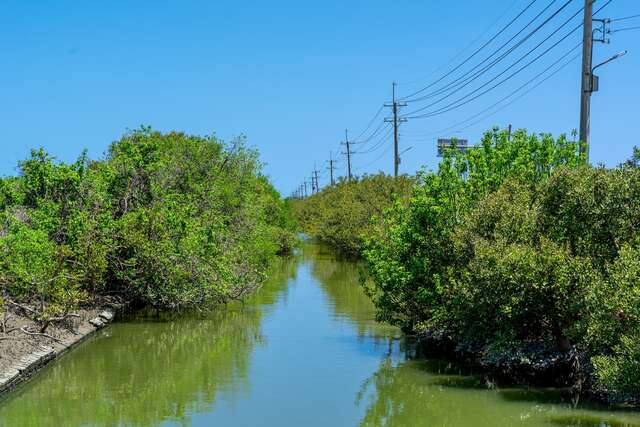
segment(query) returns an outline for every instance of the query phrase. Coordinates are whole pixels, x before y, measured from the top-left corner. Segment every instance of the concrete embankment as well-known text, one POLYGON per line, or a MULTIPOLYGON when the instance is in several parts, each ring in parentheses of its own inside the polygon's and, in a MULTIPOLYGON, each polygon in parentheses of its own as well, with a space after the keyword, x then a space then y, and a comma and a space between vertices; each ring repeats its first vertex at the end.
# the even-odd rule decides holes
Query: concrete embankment
POLYGON ((82 310, 64 327, 50 327, 45 334, 32 333, 33 326, 29 320, 14 312, 9 316, 13 325, 13 333, 3 337, 0 349, 0 397, 13 389, 18 385, 30 379, 41 369, 51 362, 64 354, 100 329, 111 323, 122 306, 117 304, 110 304, 91 309, 82 310))

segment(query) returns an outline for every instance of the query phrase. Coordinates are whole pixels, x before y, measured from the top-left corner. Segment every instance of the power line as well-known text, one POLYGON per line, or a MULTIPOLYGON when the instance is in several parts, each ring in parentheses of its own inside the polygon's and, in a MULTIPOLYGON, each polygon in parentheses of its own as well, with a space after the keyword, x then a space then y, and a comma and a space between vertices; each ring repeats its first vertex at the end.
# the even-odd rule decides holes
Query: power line
POLYGON ((640 26, 636 26, 634 27, 630 27, 618 29, 613 30, 609 30, 608 33, 615 33, 624 31, 635 30, 640 29, 640 26))
POLYGON ((489 117, 496 114, 501 111, 510 106, 528 94, 553 77, 563 69, 572 63, 581 56, 581 52, 572 57, 567 61, 560 67, 552 73, 536 84, 512 100, 489 114, 483 117, 479 120, 472 123, 464 127, 459 129, 460 131, 465 130, 479 123, 489 117))
POLYGON ((635 14, 637 15, 633 15, 619 18, 614 18, 609 20, 609 22, 616 22, 625 20, 634 19, 640 17, 640 14, 635 14))
MULTIPOLYGON (((565 21, 550 34, 534 47, 519 58, 507 68, 482 85, 480 87, 447 105, 438 110, 434 110, 438 112, 449 107, 463 100, 467 97, 477 92, 504 74, 531 54, 550 39, 562 29, 584 9, 582 8, 565 21)), ((425 110, 436 105, 469 84, 467 83, 450 94, 435 101, 427 105, 408 113, 407 117, 412 118, 412 115, 425 110)), ((583 25, 580 24, 563 38, 549 49, 546 50, 543 54, 547 53, 583 25)), ((545 21, 542 25, 546 24, 546 23, 560 12, 562 8, 561 8, 545 21)), ((530 65, 542 56, 538 56, 537 58, 530 62, 527 66, 530 65)), ((418 117, 428 117, 431 113, 427 113, 418 117)), ((573 0, 570 0, 562 6, 564 7, 573 0)))
POLYGON ((361 140, 357 140, 355 141, 359 143, 365 145, 369 142, 381 132, 386 126, 390 126, 389 124, 383 121, 382 121, 374 131, 374 132, 365 139, 361 140))
POLYGON ((426 75, 420 78, 409 81, 403 82, 398 83, 399 86, 405 86, 412 85, 425 80, 438 72, 452 63, 457 59, 465 52, 474 45, 482 38, 518 3, 518 0, 513 0, 510 4, 497 18, 476 37, 468 44, 448 61, 442 64, 438 67, 426 75))
MULTIPOLYGON (((557 46, 581 26, 577 27, 531 61, 498 83, 481 93, 470 99, 465 99, 486 87, 492 82, 515 66, 523 59, 529 55, 554 35, 576 16, 574 15, 552 33, 544 40, 505 70, 475 90, 450 104, 434 111, 419 115, 420 118, 444 113, 463 106, 494 89, 521 72, 557 46), (457 103, 462 101, 462 103, 455 105, 457 103)), ((550 7, 546 6, 537 16, 506 43, 478 64, 458 78, 434 92, 439 94, 445 92, 450 88, 457 86, 465 82, 476 80, 479 74, 476 73, 470 77, 467 77, 481 65, 494 56, 520 34, 550 7)), ((450 71, 431 84, 421 89, 410 96, 414 96, 435 85, 468 62, 491 43, 508 28, 534 4, 537 0, 532 0, 520 14, 499 31, 496 35, 450 71)), ((514 103, 546 81, 575 59, 574 57, 568 62, 516 98, 489 114, 492 115, 514 103)), ((529 84, 546 72, 551 67, 547 67, 544 71, 501 100, 468 119, 455 125, 456 126, 476 117, 486 111, 498 105, 513 96, 529 84)), ((348 178, 352 179, 351 160, 352 152, 351 145, 357 141, 349 141, 347 133, 345 132, 345 142, 347 149, 346 153, 348 162, 348 178)), ((382 105, 360 134, 358 140, 370 130, 383 109, 385 105, 382 105)), ((364 140, 357 142, 368 143, 389 125, 383 122, 364 140)), ((390 127, 387 132, 373 147, 366 151, 362 154, 377 151, 388 138, 391 131, 390 127)), ((514 47, 512 46, 506 53, 502 53, 500 59, 494 61, 488 66, 490 68, 524 42, 522 40, 514 47)), ((306 196, 307 185, 309 182, 305 180, 296 192, 300 196, 306 196)), ((572 0, 568 0, 562 8, 549 18, 541 25, 543 26, 551 19, 559 13, 572 0)), ((391 149, 390 145, 383 153, 367 165, 367 166, 376 162, 391 149)), ((640 17, 640 15, 632 15, 627 17, 617 18, 611 21, 618 21, 640 17)), ((619 30, 609 31, 613 32, 640 29, 640 26, 634 27, 623 28, 619 30)), ((314 169, 314 177, 312 177, 316 184, 316 189, 320 188, 317 183, 318 175, 318 171, 314 169)), ((609 5, 613 0, 608 0, 605 4, 596 11, 593 16, 609 5)), ((407 115, 400 118, 412 118, 407 115)), ((425 110, 428 106, 421 109, 419 110, 425 110)), ((552 4, 557 0, 552 0, 552 4)), ((483 74, 483 69, 479 73, 483 74)), ((489 116, 484 116, 482 120, 489 116)), ((535 33, 536 29, 531 33, 535 33)), ((418 110, 408 114, 417 112, 418 110)), ((323 171, 323 175, 327 172, 323 171)))
POLYGON ((551 7, 557 0, 553 0, 541 11, 533 18, 519 31, 492 53, 479 63, 469 70, 454 80, 443 87, 421 97, 412 99, 407 99, 406 102, 418 102, 447 92, 447 90, 456 86, 464 85, 440 100, 445 99, 460 90, 495 66, 523 44, 540 30, 564 9, 573 0, 569 0, 559 9, 518 42, 501 55, 479 71, 470 76, 478 68, 489 60, 515 39, 523 32, 551 7))
POLYGON ((523 15, 537 0, 532 0, 520 13, 501 29, 492 37, 458 65, 448 72, 444 74, 438 79, 432 83, 413 93, 401 99, 404 100, 413 97, 421 93, 437 84, 446 78, 452 73, 456 71, 463 66, 472 59, 480 52, 491 43, 505 31, 523 15))
POLYGON ((371 147, 368 150, 364 151, 358 151, 357 154, 368 154, 372 152, 377 151, 380 147, 386 140, 391 134, 393 130, 393 127, 389 126, 387 131, 385 135, 380 139, 371 147))
POLYGON ((380 106, 380 107, 373 117, 369 122, 365 129, 354 139, 357 141, 366 133, 377 118, 383 110, 384 108, 384 104, 380 106))
POLYGON ((380 155, 370 162, 358 168, 358 170, 361 170, 367 168, 380 160, 389 153, 392 148, 392 145, 389 145, 386 150, 383 151, 380 155))
MULTIPOLYGON (((448 112, 461 107, 475 100, 496 88, 512 78, 530 66, 552 50, 565 40, 580 28, 582 27, 582 23, 579 24, 559 40, 533 59, 505 78, 489 88, 481 92, 477 95, 465 100, 465 99, 481 90, 502 75, 511 69, 515 65, 534 51, 561 29, 583 9, 581 9, 543 41, 524 55, 508 68, 491 79, 480 87, 447 105, 436 110, 416 116, 408 116, 408 118, 421 118, 430 117, 448 112)), ((423 108, 408 114, 414 114, 425 108, 423 108)))
MULTIPOLYGON (((509 102, 501 106, 494 111, 484 116, 478 120, 471 123, 464 127, 459 128, 451 133, 459 133, 464 130, 468 129, 477 124, 507 108, 515 103, 536 89, 547 81, 553 77, 581 56, 581 52, 572 57, 561 66, 552 73, 547 76, 542 80, 509 102)), ((424 139, 422 141, 432 140, 430 139, 424 139)), ((509 96, 512 96, 516 93, 513 93, 509 96)), ((493 105, 494 107, 497 103, 493 105)), ((444 131, 449 129, 445 129, 444 131)))
MULTIPOLYGON (((568 51, 542 71, 510 93, 488 107, 473 115, 453 125, 435 132, 423 136, 434 136, 453 129, 457 129, 461 125, 463 125, 489 111, 503 102, 512 97, 537 80, 568 56, 580 47, 582 43, 579 43, 568 51)), ((532 88, 524 93, 525 94, 529 93, 530 91, 534 89, 574 61, 577 56, 575 56, 532 88)), ((460 130, 466 129, 465 127, 460 130)))

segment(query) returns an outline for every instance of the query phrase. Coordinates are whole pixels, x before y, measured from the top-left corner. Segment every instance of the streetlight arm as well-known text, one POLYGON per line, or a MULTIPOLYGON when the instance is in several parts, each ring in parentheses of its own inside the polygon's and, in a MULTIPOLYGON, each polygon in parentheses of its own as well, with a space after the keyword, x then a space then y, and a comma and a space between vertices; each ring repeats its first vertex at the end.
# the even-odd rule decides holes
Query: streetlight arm
POLYGON ((614 55, 608 59, 600 63, 592 68, 591 72, 593 73, 597 68, 602 66, 610 62, 623 56, 627 54, 627 52, 629 51, 625 50, 614 55))

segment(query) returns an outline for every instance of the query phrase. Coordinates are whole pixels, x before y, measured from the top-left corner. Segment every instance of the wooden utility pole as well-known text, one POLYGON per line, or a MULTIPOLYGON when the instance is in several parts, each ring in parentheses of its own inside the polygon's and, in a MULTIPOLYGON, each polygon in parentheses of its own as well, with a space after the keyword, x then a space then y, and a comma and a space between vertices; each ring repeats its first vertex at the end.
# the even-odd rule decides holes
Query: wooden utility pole
POLYGON ((347 157, 348 177, 348 181, 351 181, 352 177, 351 166, 351 157, 353 153, 351 150, 351 146, 352 142, 349 141, 348 136, 348 131, 349 130, 345 129, 345 141, 340 144, 345 145, 346 145, 346 153, 344 152, 341 154, 345 154, 347 157))
POLYGON ((332 186, 333 186, 335 182, 334 179, 334 175, 335 161, 332 157, 332 153, 330 150, 330 158, 328 162, 329 163, 329 167, 327 168, 330 172, 330 181, 332 186))
POLYGON ((312 176, 313 189, 314 193, 320 192, 319 191, 319 180, 318 171, 314 165, 314 168, 312 176))
POLYGON ((407 105, 406 103, 402 102, 397 102, 395 96, 395 92, 396 82, 392 82, 392 103, 386 103, 385 106, 392 108, 393 118, 385 118, 385 122, 392 122, 394 130, 394 177, 397 177, 398 175, 400 161, 398 138, 398 127, 401 122, 405 122, 408 120, 405 118, 398 118, 398 111, 399 107, 403 107, 407 105))
POLYGON ((584 11, 583 34, 582 70, 581 91, 579 138, 582 144, 580 149, 581 153, 585 155, 586 162, 589 163, 589 130, 590 108, 590 102, 592 90, 592 75, 593 17, 593 4, 594 0, 585 0, 584 11))

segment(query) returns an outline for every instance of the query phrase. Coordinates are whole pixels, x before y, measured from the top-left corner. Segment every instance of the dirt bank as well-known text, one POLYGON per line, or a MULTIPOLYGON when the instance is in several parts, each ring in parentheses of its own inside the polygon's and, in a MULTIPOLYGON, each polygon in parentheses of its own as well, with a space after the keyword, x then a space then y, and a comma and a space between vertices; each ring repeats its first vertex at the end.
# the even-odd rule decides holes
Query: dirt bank
POLYGON ((117 311, 124 305, 119 301, 112 299, 101 299, 93 302, 89 305, 78 310, 64 320, 52 324, 47 327, 44 333, 40 333, 40 325, 28 317, 28 306, 7 305, 7 310, 0 322, 0 394, 3 394, 30 378, 40 369, 61 355, 97 330, 112 322, 117 311))

